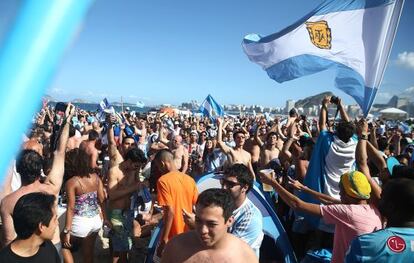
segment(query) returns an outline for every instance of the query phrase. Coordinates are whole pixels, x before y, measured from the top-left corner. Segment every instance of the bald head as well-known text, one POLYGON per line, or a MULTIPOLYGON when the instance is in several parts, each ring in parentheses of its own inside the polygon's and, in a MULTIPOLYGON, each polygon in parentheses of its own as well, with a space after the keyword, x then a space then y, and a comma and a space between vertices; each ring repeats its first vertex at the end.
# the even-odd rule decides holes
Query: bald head
POLYGON ((179 148, 182 142, 182 137, 179 135, 177 135, 173 137, 172 141, 172 145, 173 149, 175 149, 179 148))
POLYGON ((155 156, 154 161, 156 166, 158 167, 159 171, 163 173, 164 174, 172 171, 177 170, 174 163, 174 157, 172 153, 168 150, 160 150, 155 156))
POLYGON ((155 160, 158 162, 172 162, 174 159, 174 157, 172 153, 168 150, 160 150, 155 156, 155 160))

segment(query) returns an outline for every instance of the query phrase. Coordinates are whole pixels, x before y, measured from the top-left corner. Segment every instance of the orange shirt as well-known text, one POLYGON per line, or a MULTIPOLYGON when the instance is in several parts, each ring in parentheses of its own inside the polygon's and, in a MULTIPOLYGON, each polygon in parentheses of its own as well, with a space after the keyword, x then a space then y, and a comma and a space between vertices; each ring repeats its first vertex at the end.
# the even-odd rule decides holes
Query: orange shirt
POLYGON ((180 234, 187 230, 182 213, 182 209, 191 212, 197 200, 198 195, 198 191, 194 180, 189 176, 183 173, 178 171, 173 171, 175 172, 170 172, 160 177, 157 183, 157 196, 158 202, 160 206, 167 206, 171 207, 174 212, 174 216, 171 228, 168 237, 170 239, 176 235, 180 234))

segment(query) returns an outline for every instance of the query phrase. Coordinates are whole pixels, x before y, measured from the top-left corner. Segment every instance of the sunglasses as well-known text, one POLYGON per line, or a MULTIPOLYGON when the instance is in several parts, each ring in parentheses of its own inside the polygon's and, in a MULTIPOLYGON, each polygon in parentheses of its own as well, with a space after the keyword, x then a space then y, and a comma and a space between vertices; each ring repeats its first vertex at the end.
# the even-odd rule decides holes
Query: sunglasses
POLYGON ((222 186, 226 186, 228 189, 232 189, 234 187, 238 185, 240 185, 240 183, 238 183, 231 181, 223 179, 220 179, 220 183, 222 186))

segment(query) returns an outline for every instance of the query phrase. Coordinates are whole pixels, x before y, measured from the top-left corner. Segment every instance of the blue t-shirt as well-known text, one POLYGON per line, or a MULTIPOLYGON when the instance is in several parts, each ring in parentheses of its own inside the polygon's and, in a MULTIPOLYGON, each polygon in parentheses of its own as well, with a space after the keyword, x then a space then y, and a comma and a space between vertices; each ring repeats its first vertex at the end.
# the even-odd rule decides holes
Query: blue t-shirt
POLYGON ((414 262, 414 228, 404 228, 390 227, 368 234, 363 235, 358 237, 353 240, 347 253, 345 260, 346 263, 362 262, 389 263, 387 262, 397 263, 414 262))
POLYGON ((264 237, 263 228, 263 217, 259 209, 247 198, 246 199, 243 204, 233 212, 234 220, 233 224, 230 228, 230 233, 238 237, 247 243, 255 252, 259 259, 260 247, 264 237))

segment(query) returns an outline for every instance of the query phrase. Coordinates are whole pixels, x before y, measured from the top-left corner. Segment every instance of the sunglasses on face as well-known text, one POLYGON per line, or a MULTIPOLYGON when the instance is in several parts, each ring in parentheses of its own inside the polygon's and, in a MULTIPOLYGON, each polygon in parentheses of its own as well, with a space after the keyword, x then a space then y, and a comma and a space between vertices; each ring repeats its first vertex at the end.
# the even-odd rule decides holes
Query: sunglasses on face
POLYGON ((226 186, 228 189, 232 189, 234 187, 238 185, 240 185, 240 183, 235 182, 224 179, 220 179, 220 183, 222 186, 226 186))

